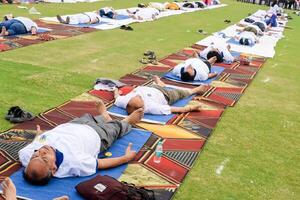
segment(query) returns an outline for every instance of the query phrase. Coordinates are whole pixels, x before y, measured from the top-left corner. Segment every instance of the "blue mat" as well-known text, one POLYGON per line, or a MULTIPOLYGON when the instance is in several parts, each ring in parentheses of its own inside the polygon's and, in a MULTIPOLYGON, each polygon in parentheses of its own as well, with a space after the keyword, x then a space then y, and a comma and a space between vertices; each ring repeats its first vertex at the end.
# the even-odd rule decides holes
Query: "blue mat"
MULTIPOLYGON (((242 45, 238 42, 240 41, 238 41, 233 38, 230 39, 226 42, 229 44, 242 45)), ((247 47, 252 47, 256 44, 251 44, 253 45, 248 45, 249 46, 247 47)), ((247 46, 247 45, 243 45, 243 46, 247 46)))
MULTIPOLYGON (((182 81, 179 77, 175 76, 172 72, 170 72, 166 73, 163 77, 165 78, 173 81, 182 83, 187 84, 196 85, 209 84, 218 77, 211 78, 204 81, 200 81, 186 82, 182 81)), ((225 68, 217 66, 213 66, 211 69, 212 72, 217 72, 219 75, 225 68)))
POLYGON ((70 24, 69 26, 79 27, 84 28, 91 28, 104 24, 108 24, 108 22, 99 22, 101 23, 87 24, 89 23, 80 24, 72 25, 70 24))
MULTIPOLYGON (((11 176, 11 178, 16 186, 18 195, 29 198, 34 199, 44 199, 42 200, 52 199, 60 196, 67 195, 73 200, 77 200, 82 199, 76 191, 75 188, 76 185, 81 182, 89 179, 97 175, 86 177, 76 177, 59 179, 54 177, 47 186, 33 186, 29 184, 23 179, 22 174, 23 169, 21 169, 11 176)), ((133 143, 133 148, 137 153, 146 142, 152 133, 141 129, 132 129, 128 134, 119 139, 110 147, 108 151, 113 153, 113 157, 123 156, 129 142, 133 143)), ((119 166, 111 169, 98 171, 98 174, 111 176, 115 178, 119 178, 128 165, 126 164, 119 166)), ((99 157, 104 155, 102 153, 99 157)))
MULTIPOLYGON (((159 115, 145 114, 143 119, 142 120, 142 121, 147 122, 159 124, 166 124, 174 115, 175 114, 163 115, 159 115)), ((128 115, 125 109, 113 105, 112 107, 108 109, 108 112, 112 114, 112 115, 121 116, 123 117, 128 116, 128 115)), ((188 102, 195 96, 189 96, 174 103, 172 106, 181 107, 182 107, 188 104, 188 102)))

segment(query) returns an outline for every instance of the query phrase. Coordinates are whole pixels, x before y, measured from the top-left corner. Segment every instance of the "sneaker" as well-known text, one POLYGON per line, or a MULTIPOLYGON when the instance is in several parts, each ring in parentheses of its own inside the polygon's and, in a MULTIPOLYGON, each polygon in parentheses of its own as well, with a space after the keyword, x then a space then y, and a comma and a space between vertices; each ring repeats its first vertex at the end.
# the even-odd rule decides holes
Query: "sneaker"
POLYGON ((18 110, 20 110, 20 107, 18 106, 13 106, 15 107, 11 107, 8 111, 7 115, 5 117, 6 120, 10 120, 11 118, 12 116, 13 118, 14 113, 18 110))
POLYGON ((16 109, 13 114, 13 115, 10 119, 9 121, 13 123, 19 123, 32 120, 34 119, 34 117, 32 113, 25 111, 19 108, 20 109, 16 109))

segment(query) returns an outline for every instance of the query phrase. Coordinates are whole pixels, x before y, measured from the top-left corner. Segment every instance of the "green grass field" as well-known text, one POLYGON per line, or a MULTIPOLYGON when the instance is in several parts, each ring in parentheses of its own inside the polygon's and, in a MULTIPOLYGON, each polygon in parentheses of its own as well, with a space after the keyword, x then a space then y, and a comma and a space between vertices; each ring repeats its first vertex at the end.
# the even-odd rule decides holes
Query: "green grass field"
MULTIPOLYGON (((269 59, 235 107, 227 109, 212 136, 205 147, 196 163, 175 196, 175 200, 221 199, 230 200, 253 199, 257 200, 274 199, 300 199, 300 103, 300 58, 299 54, 300 38, 300 18, 293 14, 293 19, 287 24, 293 28, 285 30, 285 38, 280 41, 276 48, 276 55, 273 59, 269 59), (224 166, 220 174, 215 172, 224 166)), ((226 18, 236 22, 245 17, 250 13, 265 7, 249 4, 245 4, 230 0, 222 0, 230 6, 223 8, 186 14, 164 18, 157 21, 132 25, 135 31, 129 32, 119 30, 99 31, 71 38, 49 42, 0 53, 0 116, 4 116, 9 108, 14 105, 18 105, 37 114, 57 105, 90 89, 96 77, 104 77, 116 78, 133 71, 141 66, 138 61, 145 50, 151 49, 157 52, 158 57, 162 57, 195 43, 206 36, 197 33, 197 29, 203 29, 209 33, 223 29, 228 25, 223 22, 226 18)), ((55 4, 43 4, 33 5, 45 16, 54 16, 58 14, 68 14, 97 9, 102 6, 112 6, 119 8, 134 6, 141 1, 133 0, 126 1, 118 0, 101 2, 53 5, 55 4)), ((6 6, 0 5, 0 16, 10 12, 16 15, 28 16, 26 10, 20 9, 15 6, 6 6)), ((0 129, 5 130, 13 126, 1 118, 0 123, 0 129)))

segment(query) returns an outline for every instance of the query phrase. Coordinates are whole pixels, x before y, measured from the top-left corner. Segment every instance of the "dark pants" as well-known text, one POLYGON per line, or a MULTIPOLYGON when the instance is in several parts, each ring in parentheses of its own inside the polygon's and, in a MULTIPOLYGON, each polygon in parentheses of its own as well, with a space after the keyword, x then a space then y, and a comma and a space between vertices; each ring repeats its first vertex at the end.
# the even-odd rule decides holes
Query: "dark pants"
POLYGON ((0 29, 1 31, 2 27, 5 27, 7 31, 9 34, 9 35, 26 34, 27 32, 26 27, 19 21, 14 19, 10 19, 12 20, 5 21, 1 23, 0 24, 0 29))
POLYGON ((156 88, 157 89, 163 93, 165 97, 168 102, 169 105, 171 105, 178 101, 179 100, 191 95, 189 91, 188 90, 172 89, 167 88, 159 86, 160 85, 151 85, 150 87, 156 88))
POLYGON ((271 25, 271 27, 277 27, 277 19, 276 21, 277 17, 275 14, 273 14, 270 19, 267 20, 266 23, 268 26, 271 25))
POLYGON ((106 12, 102 9, 100 9, 99 14, 101 17, 105 16, 112 19, 114 15, 114 13, 112 11, 105 13, 106 12))
POLYGON ((98 134, 100 136, 101 142, 101 147, 100 152, 107 150, 112 144, 115 140, 121 137, 126 134, 131 130, 132 126, 126 122, 117 120, 107 121, 101 116, 100 115, 95 117, 89 114, 86 114, 82 116, 83 117, 73 119, 70 123, 83 124, 88 125, 94 129, 98 134))

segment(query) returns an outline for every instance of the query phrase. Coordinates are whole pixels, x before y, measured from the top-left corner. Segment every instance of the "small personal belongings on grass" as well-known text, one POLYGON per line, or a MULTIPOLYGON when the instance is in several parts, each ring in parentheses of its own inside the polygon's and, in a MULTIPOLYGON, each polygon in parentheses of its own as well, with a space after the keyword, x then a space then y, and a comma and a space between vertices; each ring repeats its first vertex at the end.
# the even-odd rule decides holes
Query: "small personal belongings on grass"
POLYGON ((120 29, 129 31, 133 31, 133 28, 130 26, 126 25, 122 25, 120 28, 120 29))
POLYGON ((154 192, 152 190, 148 190, 144 188, 140 188, 135 186, 135 185, 124 182, 120 182, 112 177, 105 175, 106 176, 97 175, 97 176, 87 181, 81 182, 75 187, 77 191, 84 199, 95 200, 155 200, 154 192))
POLYGON ((14 106, 9 109, 7 115, 6 114, 5 119, 13 123, 20 123, 25 121, 29 121, 33 119, 34 119, 34 115, 31 113, 27 111, 22 110, 19 106, 14 106))
POLYGON ((100 90, 113 91, 117 88, 119 88, 123 86, 125 86, 125 84, 119 81, 105 78, 97 78, 94 84, 95 84, 94 87, 95 90, 100 90))

